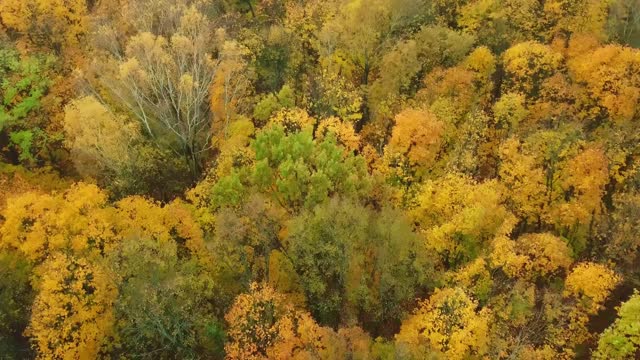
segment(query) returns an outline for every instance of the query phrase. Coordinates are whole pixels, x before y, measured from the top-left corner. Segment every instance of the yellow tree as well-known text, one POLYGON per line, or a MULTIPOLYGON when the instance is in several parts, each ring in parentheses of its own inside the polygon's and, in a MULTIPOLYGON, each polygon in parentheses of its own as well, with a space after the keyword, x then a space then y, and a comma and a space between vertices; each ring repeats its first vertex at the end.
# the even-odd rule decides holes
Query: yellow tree
POLYGON ((514 43, 533 39, 541 37, 545 25, 539 20, 542 13, 542 4, 535 0, 474 0, 468 2, 460 11, 458 18, 458 24, 465 30, 475 35, 481 43, 491 46, 491 48, 499 50, 514 43))
POLYGON ((499 184, 495 181, 477 183, 464 175, 450 174, 440 179, 426 182, 417 197, 417 206, 408 212, 411 218, 417 226, 419 233, 423 236, 427 249, 434 251, 439 254, 445 263, 455 266, 473 259, 478 256, 480 250, 486 242, 499 235, 507 235, 511 232, 513 224, 513 217, 502 204, 502 196, 499 184))
POLYGON ((451 105, 456 111, 455 119, 457 123, 462 117, 462 116, 470 111, 477 101, 479 97, 475 87, 477 74, 460 66, 456 66, 448 69, 436 68, 425 77, 424 81, 424 89, 419 92, 419 98, 423 97, 430 103, 437 101, 449 101, 451 105))
POLYGON ((520 237, 515 241, 502 237, 495 239, 493 243, 493 248, 491 256, 492 265, 496 267, 501 267, 506 274, 512 277, 517 277, 529 280, 546 279, 552 276, 561 274, 562 271, 566 271, 572 263, 572 255, 571 250, 567 243, 561 239, 549 233, 541 233, 539 234, 526 234, 520 237))
POLYGON ((216 167, 208 174, 220 178, 230 175, 235 166, 250 165, 253 161, 255 155, 253 151, 249 146, 251 138, 255 132, 255 127, 252 121, 246 118, 239 118, 230 123, 229 127, 226 132, 226 138, 219 143, 220 154, 218 155, 216 167))
POLYGON ((546 342, 562 354, 564 358, 569 358, 575 355, 575 347, 593 339, 593 335, 589 331, 588 324, 590 316, 596 315, 603 307, 604 302, 608 298, 615 287, 620 283, 621 279, 616 273, 604 265, 588 262, 583 262, 576 265, 566 277, 564 289, 561 295, 549 293, 545 295, 545 315, 548 325, 547 329, 546 342))
POLYGON ((36 284, 38 294, 33 305, 31 320, 26 332, 31 339, 40 359, 94 359, 100 357, 112 342, 114 319, 112 307, 117 295, 117 291, 111 275, 97 264, 84 259, 62 253, 56 253, 35 270, 41 278, 36 284))
POLYGON ((333 133, 335 135, 337 143, 343 146, 346 152, 351 153, 357 151, 360 147, 360 136, 355 131, 352 124, 335 117, 329 117, 331 118, 324 119, 320 121, 315 132, 315 139, 318 141, 322 141, 329 133, 333 133))
POLYGON ((599 311, 611 292, 618 284, 622 280, 615 272, 604 265, 596 263, 584 262, 576 265, 570 272, 565 281, 565 289, 562 295, 566 298, 574 298, 577 302, 576 308, 590 315, 594 315, 599 311))
POLYGON ((494 87, 493 78, 492 78, 496 70, 497 62, 496 56, 486 47, 481 46, 474 49, 463 61, 462 65, 466 70, 471 71, 474 75, 474 84, 479 95, 484 102, 488 102, 491 98, 491 93, 494 87))
POLYGON ((544 12, 542 21, 546 23, 549 30, 547 36, 548 39, 558 36, 565 36, 572 33, 589 33, 604 38, 606 35, 604 28, 607 18, 609 7, 609 1, 589 0, 552 0, 544 2, 543 10, 544 12))
POLYGON ((340 337, 330 327, 322 327, 317 324, 310 314, 302 312, 293 317, 286 317, 280 320, 278 327, 280 338, 267 352, 269 359, 324 359, 328 360, 346 357, 347 348, 344 339, 340 337))
POLYGON ((88 30, 89 21, 86 0, 3 0, 0 4, 0 23, 9 29, 17 32, 32 45, 50 47, 58 52, 69 47, 74 47, 79 45, 82 38, 88 30))
POLYGON ((94 185, 78 183, 62 193, 51 195, 30 192, 14 198, 3 212, 5 220, 0 229, 0 249, 15 249, 23 253, 25 257, 34 263, 39 263, 57 252, 63 252, 94 259, 102 256, 107 253, 124 238, 139 237, 149 237, 159 242, 178 241, 186 255, 205 256, 204 242, 201 230, 192 218, 188 208, 179 201, 175 201, 162 207, 158 204, 139 197, 130 197, 122 200, 112 206, 107 203, 107 194, 94 185))
POLYGON ((521 142, 516 138, 511 138, 503 143, 499 151, 500 161, 498 175, 501 182, 506 188, 506 204, 513 213, 521 219, 534 224, 539 222, 546 202, 546 182, 544 169, 539 165, 535 156, 524 149, 521 142))
POLYGON ((118 238, 129 239, 143 237, 151 239, 159 243, 175 243, 181 256, 195 259, 203 263, 210 260, 204 241, 202 231, 191 215, 190 209, 179 199, 163 206, 139 196, 133 196, 121 200, 115 204, 115 217, 111 223, 111 228, 118 233, 118 238))
POLYGON ((491 318, 491 313, 487 308, 479 310, 477 302, 471 298, 460 288, 437 289, 430 298, 422 303, 416 311, 403 322, 400 331, 395 337, 397 350, 407 357, 424 358, 426 354, 437 354, 450 359, 464 359, 474 356, 484 356, 488 350, 489 322, 491 318))
POLYGON ((274 114, 268 121, 269 125, 281 125, 287 133, 294 133, 302 131, 307 131, 312 132, 318 120, 308 114, 308 112, 303 109, 297 108, 286 109, 286 108, 281 110, 274 114))
POLYGON ((503 62, 505 74, 504 91, 520 92, 530 98, 535 99, 539 94, 540 89, 544 80, 556 73, 561 67, 562 55, 557 53, 550 47, 534 41, 529 41, 516 44, 503 53, 503 62))
POLYGON ((250 293, 239 295, 235 300, 233 305, 227 313, 225 319, 229 326, 228 332, 229 340, 225 346, 226 355, 232 359, 265 359, 269 348, 276 344, 280 336, 278 326, 281 319, 291 315, 296 311, 288 306, 284 298, 269 287, 252 284, 250 293))
POLYGON ((305 359, 313 358, 326 359, 342 358, 346 350, 346 344, 329 328, 325 328, 318 326, 308 313, 296 310, 289 304, 284 296, 276 292, 268 286, 263 286, 253 283, 249 294, 240 294, 224 318, 229 325, 228 335, 230 340, 225 347, 228 359, 263 359, 272 358, 305 359))
POLYGON ((69 180, 61 178, 59 174, 49 169, 45 169, 41 168, 30 171, 21 166, 15 166, 3 163, 0 167, 0 212, 4 211, 5 207, 11 198, 21 195, 28 192, 41 192, 62 191, 70 186, 69 180))
POLYGON ((561 170, 558 192, 558 200, 551 210, 551 217, 567 237, 571 237, 574 241, 573 246, 577 251, 582 250, 584 237, 591 230, 587 227, 591 226, 599 220, 603 210, 602 198, 604 194, 606 185, 609 181, 608 160, 601 148, 591 146, 586 148, 572 158, 567 159, 561 170))
POLYGON ((640 100, 640 75, 637 70, 640 66, 640 50, 612 44, 579 54, 569 61, 569 69, 574 80, 586 86, 589 96, 595 100, 600 107, 606 110, 612 120, 618 124, 627 124, 636 119, 640 116, 640 108, 638 104, 640 100))
MULTIPOLYGON (((0 227, 0 251, 13 251, 28 260, 35 269, 30 283, 37 292, 27 336, 31 338, 38 353, 44 358, 68 358, 91 359, 101 356, 107 345, 115 345, 112 307, 116 301, 123 301, 117 295, 118 289, 128 289, 128 296, 136 296, 134 283, 125 281, 134 275, 121 270, 127 266, 135 267, 130 255, 126 266, 106 268, 106 259, 114 258, 116 263, 123 262, 120 251, 123 247, 136 250, 135 244, 146 244, 152 249, 169 249, 175 253, 168 263, 180 261, 186 277, 195 272, 198 276, 191 276, 188 283, 172 284, 171 288, 183 291, 201 291, 202 295, 212 286, 208 272, 214 263, 205 247, 201 230, 185 205, 178 200, 163 206, 140 197, 129 197, 112 205, 107 202, 107 195, 94 185, 79 183, 60 193, 44 194, 29 192, 14 198, 2 213, 5 220, 0 227)), ((116 328, 135 332, 149 324, 122 324, 116 328)), ((140 312, 130 308, 125 313, 127 319, 140 319, 140 312)), ((150 291, 164 291, 161 287, 148 283, 150 291)), ((148 276, 147 281, 159 280, 139 271, 136 275, 148 276)), ((162 306, 150 298, 146 306, 162 306)), ((173 280, 185 278, 180 275, 173 280)), ((174 269, 165 269, 168 274, 174 269)), ((155 325, 148 328, 156 329, 155 325)), ((162 321, 172 316, 168 315, 162 321)))
POLYGON ((94 185, 80 183, 73 186, 61 194, 51 195, 29 192, 13 199, 8 205, 3 214, 5 221, 0 228, 0 247, 4 248, 15 249, 23 253, 25 257, 34 263, 39 263, 43 261, 49 256, 59 251, 69 251, 75 254, 89 256, 98 256, 103 252, 110 249, 118 239, 113 229, 113 217, 114 209, 107 206, 107 195, 94 185))
POLYGON ((75 167, 81 175, 96 178, 103 170, 119 171, 130 165, 135 155, 135 143, 140 141, 141 136, 139 126, 134 123, 128 122, 125 117, 115 115, 105 106, 99 102, 96 98, 89 96, 72 101, 65 109, 64 127, 67 135, 65 139, 66 145, 70 148, 75 167))
POLYGON ((520 123, 528 116, 528 111, 525 105, 525 96, 518 93, 504 93, 493 106, 494 120, 497 127, 507 133, 519 128, 520 123))
POLYGON ((370 80, 370 74, 375 67, 382 50, 380 45, 385 39, 390 28, 389 15, 391 11, 389 2, 384 0, 378 0, 366 2, 359 0, 347 0, 338 6, 339 12, 329 20, 324 23, 319 35, 323 42, 323 50, 331 54, 338 49, 348 60, 348 66, 352 68, 355 77, 359 78, 358 85, 367 85, 370 80))
POLYGON ((411 184, 419 182, 422 178, 434 164, 438 157, 443 143, 444 124, 432 113, 426 110, 414 109, 409 108, 403 111, 396 116, 391 138, 384 152, 387 176, 390 180, 401 188, 404 203, 411 192, 411 184))

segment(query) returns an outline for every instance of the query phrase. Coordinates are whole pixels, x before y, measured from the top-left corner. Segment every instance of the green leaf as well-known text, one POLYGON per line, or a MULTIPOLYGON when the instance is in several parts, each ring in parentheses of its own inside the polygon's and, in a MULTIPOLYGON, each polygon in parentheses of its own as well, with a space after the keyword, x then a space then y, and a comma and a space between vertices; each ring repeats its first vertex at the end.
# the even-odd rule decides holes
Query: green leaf
POLYGON ((33 160, 33 157, 31 153, 31 149, 33 141, 33 131, 25 130, 21 131, 14 132, 9 135, 11 142, 17 146, 20 150, 19 161, 29 160, 33 160))

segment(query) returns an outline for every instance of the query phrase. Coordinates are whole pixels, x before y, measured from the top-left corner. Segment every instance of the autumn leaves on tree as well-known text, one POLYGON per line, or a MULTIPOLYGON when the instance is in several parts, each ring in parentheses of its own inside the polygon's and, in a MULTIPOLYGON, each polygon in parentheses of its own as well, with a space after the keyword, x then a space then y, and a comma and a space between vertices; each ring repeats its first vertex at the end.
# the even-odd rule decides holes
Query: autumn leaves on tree
POLYGON ((632 359, 640 357, 640 159, 640 2, 636 0, 328 0, 228 0, 0 0, 0 356, 12 359, 131 359, 632 359))

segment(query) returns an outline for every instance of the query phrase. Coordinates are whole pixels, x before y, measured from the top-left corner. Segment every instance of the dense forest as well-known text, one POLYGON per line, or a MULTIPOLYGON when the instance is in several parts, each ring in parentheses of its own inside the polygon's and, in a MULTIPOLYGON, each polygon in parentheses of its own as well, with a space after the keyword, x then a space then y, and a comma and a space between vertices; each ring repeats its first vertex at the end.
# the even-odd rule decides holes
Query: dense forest
POLYGON ((640 359, 640 0, 0 0, 0 359, 640 359))

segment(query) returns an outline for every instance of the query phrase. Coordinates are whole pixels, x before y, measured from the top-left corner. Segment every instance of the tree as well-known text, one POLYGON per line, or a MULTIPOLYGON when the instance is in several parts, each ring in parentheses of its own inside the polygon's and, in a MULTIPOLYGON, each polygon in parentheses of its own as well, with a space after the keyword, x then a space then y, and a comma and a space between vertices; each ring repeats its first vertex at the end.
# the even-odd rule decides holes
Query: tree
POLYGON ((18 250, 33 264, 40 264, 49 257, 59 252, 93 260, 98 259, 109 253, 126 237, 144 235, 160 242, 177 241, 182 255, 198 257, 205 261, 206 255, 202 233, 185 207, 178 201, 162 206, 140 197, 131 197, 124 199, 113 205, 107 203, 107 194, 94 185, 78 183, 61 193, 55 194, 41 194, 29 192, 15 198, 3 212, 5 220, 0 229, 0 248, 18 250))
POLYGON ((316 128, 314 136, 317 141, 322 141, 323 139, 331 134, 336 137, 336 140, 339 145, 343 147, 346 154, 352 153, 358 151, 360 148, 360 137, 355 131, 351 123, 347 122, 335 117, 331 117, 326 119, 321 120, 316 128))
POLYGON ((511 45, 521 41, 541 39, 546 31, 544 24, 539 20, 543 13, 543 5, 534 0, 518 1, 511 0, 501 1, 491 0, 487 1, 470 1, 459 10, 458 23, 464 30, 475 35, 479 43, 488 46, 499 53, 511 45))
POLYGON ((602 210, 602 197, 605 190, 605 186, 609 181, 608 164, 608 160, 601 149, 593 147, 587 147, 574 157, 568 160, 561 173, 561 181, 560 185, 565 194, 569 193, 571 196, 565 196, 566 201, 558 206, 554 217, 560 223, 565 226, 569 226, 577 224, 587 225, 599 217, 602 210))
POLYGON ((59 144, 60 133, 46 131, 47 124, 42 115, 43 99, 52 84, 52 80, 48 76, 48 71, 53 67, 54 57, 37 55, 21 58, 16 50, 4 49, 0 51, 0 76, 4 79, 0 84, 0 134, 5 134, 9 141, 8 148, 0 148, 8 161, 28 165, 33 165, 48 158, 53 147, 59 144))
POLYGON ((443 135, 445 128, 444 124, 430 111, 415 109, 407 109, 396 115, 391 138, 384 151, 385 170, 387 179, 400 191, 400 203, 404 206, 408 206, 410 200, 415 194, 415 185, 425 178, 437 160, 444 142, 443 135))
POLYGON ((331 359, 336 357, 345 356, 330 350, 333 346, 339 350, 341 341, 330 328, 320 328, 308 314, 291 307, 282 296, 267 286, 252 284, 250 293, 239 295, 225 317, 229 327, 228 333, 230 340, 225 347, 228 358, 233 359, 299 358, 310 358, 331 359))
POLYGON ((604 265, 590 262, 582 262, 575 265, 566 278, 562 294, 552 293, 545 294, 545 314, 547 325, 546 343, 561 356, 568 358, 575 357, 580 345, 593 340, 593 335, 588 327, 589 317, 597 314, 603 307, 604 302, 610 295, 613 289, 620 283, 621 279, 617 274, 604 265))
MULTIPOLYGON (((288 218, 285 211, 275 201, 268 197, 260 194, 250 194, 246 200, 236 208, 228 207, 223 208, 216 212, 215 225, 215 234, 209 246, 218 259, 217 264, 224 276, 234 280, 229 282, 234 286, 225 286, 229 291, 231 299, 240 292, 246 290, 251 282, 261 282, 272 283, 271 273, 273 262, 278 260, 271 258, 273 252, 281 249, 281 233, 288 218)), ((280 269, 274 269, 277 273, 280 269)), ((295 277, 295 273, 290 276, 295 277)))
POLYGON ((346 153, 337 145, 334 137, 330 136, 320 141, 314 141, 309 130, 287 134, 282 126, 272 126, 258 133, 252 145, 255 155, 254 165, 238 167, 232 174, 219 180, 212 189, 212 196, 217 205, 237 205, 246 194, 247 190, 254 187, 259 192, 268 196, 285 209, 295 213, 304 208, 310 208, 330 197, 338 194, 359 199, 368 191, 368 175, 361 157, 346 153))
POLYGON ((504 92, 512 91, 524 94, 529 98, 534 99, 538 98, 543 81, 560 70, 562 55, 557 53, 550 47, 534 41, 529 41, 517 44, 506 50, 503 55, 504 77, 504 92))
POLYGON ((636 48, 640 47, 640 5, 637 0, 617 0, 612 2, 609 8, 609 15, 607 23, 607 32, 610 38, 620 43, 636 48))
POLYGON ((523 148, 522 142, 516 138, 511 138, 504 142, 500 149, 499 155, 500 159, 498 174, 502 184, 506 187, 506 191, 507 205, 511 211, 521 219, 532 224, 539 223, 545 206, 546 201, 545 197, 546 187, 545 170, 539 165, 535 155, 523 148))
POLYGON ((0 22, 9 29, 17 32, 32 45, 43 47, 49 47, 59 53, 69 47, 77 47, 88 30, 87 4, 85 0, 7 0, 0 3, 0 22))
POLYGON ((428 111, 424 111, 412 109, 406 109, 395 117, 396 121, 392 135, 386 150, 391 155, 395 154, 406 157, 410 167, 416 168, 418 175, 423 173, 436 161, 442 142, 442 135, 444 128, 443 123, 436 118, 433 114, 428 111))
POLYGON ((33 192, 28 192, 13 199, 8 205, 3 213, 5 220, 0 229, 0 247, 7 249, 15 249, 22 253, 30 262, 38 264, 43 262, 50 256, 60 251, 85 256, 96 256, 110 248, 117 240, 109 221, 113 210, 106 207, 107 197, 97 186, 79 183, 73 186, 64 192, 56 195, 40 194, 33 192))
POLYGON ((119 198, 129 195, 149 194, 160 200, 167 200, 183 189, 185 183, 190 182, 186 166, 167 151, 163 151, 152 144, 144 137, 139 124, 123 115, 114 113, 112 110, 92 96, 73 100, 65 107, 64 128, 66 135, 65 142, 69 149, 76 170, 86 180, 95 179, 100 186, 109 190, 112 197, 119 198))
POLYGON ((507 210, 502 203, 502 196, 498 182, 492 181, 477 183, 467 177, 455 174, 450 174, 438 179, 426 182, 417 197, 417 206, 409 211, 409 216, 416 225, 417 229, 428 249, 437 253, 443 263, 451 267, 459 266, 477 257, 484 244, 495 237, 509 234, 514 224, 513 216, 507 210))
POLYGON ((362 88, 359 88, 345 76, 341 73, 340 64, 333 64, 325 65, 321 63, 322 69, 320 69, 316 85, 317 89, 313 89, 312 94, 318 97, 311 102, 313 113, 323 117, 337 117, 356 125, 362 118, 362 114, 364 103, 362 88))
POLYGON ((616 263, 616 269, 622 273, 628 281, 637 282, 637 274, 635 271, 635 264, 640 254, 640 246, 638 234, 640 234, 640 204, 640 196, 636 193, 623 193, 613 195, 613 208, 609 212, 607 221, 603 222, 603 226, 602 233, 607 235, 606 240, 598 244, 601 249, 603 246, 606 257, 616 263))
POLYGON ((463 359, 474 355, 482 356, 488 352, 488 340, 489 324, 491 314, 487 308, 477 311, 477 302, 471 298, 461 288, 446 288, 436 290, 428 300, 422 302, 419 308, 408 318, 403 323, 400 331, 395 338, 398 349, 405 356, 412 358, 423 358, 425 354, 433 353, 453 359, 463 359))
POLYGON ((542 233, 538 234, 526 234, 519 237, 515 242, 507 239, 501 238, 495 240, 494 245, 493 260, 492 262, 494 266, 500 266, 510 276, 533 280, 537 280, 548 279, 555 275, 560 275, 563 271, 567 271, 572 263, 571 250, 565 241, 549 233, 542 233))
POLYGON ((114 322, 113 305, 117 292, 109 273, 99 265, 80 258, 62 253, 58 253, 53 255, 36 270, 42 280, 37 284, 38 293, 33 306, 30 324, 26 332, 31 338, 40 357, 47 358, 65 358, 90 359, 98 357, 111 346, 114 322))
POLYGON ((522 94, 514 93, 507 93, 502 95, 494 105, 493 109, 494 117, 497 127, 504 129, 507 131, 517 129, 522 121, 528 116, 528 111, 525 105, 525 98, 522 94))
POLYGON ((412 304, 415 294, 431 285, 435 275, 432 271, 433 260, 402 215, 396 211, 384 210, 378 213, 363 207, 334 199, 292 220, 289 227, 284 249, 299 277, 311 312, 321 324, 334 326, 356 322, 366 329, 375 333, 389 331, 389 327, 395 327, 407 308, 412 304))
POLYGON ((136 151, 135 146, 137 142, 141 141, 140 128, 134 123, 128 122, 126 118, 114 114, 94 97, 85 97, 74 101, 67 105, 65 113, 65 131, 67 135, 66 142, 71 151, 76 169, 83 175, 96 178, 101 172, 106 171, 118 172, 129 166, 133 166, 133 160, 136 151))
POLYGON ((379 65, 380 69, 378 78, 371 84, 369 106, 378 117, 388 116, 395 110, 393 105, 404 97, 413 95, 417 90, 416 86, 423 75, 439 66, 443 67, 456 65, 468 53, 472 46, 474 40, 472 36, 442 27, 425 26, 410 39, 397 44, 392 50, 383 55, 379 65))
POLYGON ((35 296, 35 292, 30 283, 30 277, 32 270, 32 265, 17 253, 9 251, 2 251, 0 254, 0 350, 7 358, 17 358, 21 356, 29 355, 29 343, 21 336, 28 325, 30 317, 30 310, 35 296))
POLYGON ((118 295, 113 304, 113 313, 116 320, 114 331, 119 339, 110 353, 116 356, 133 356, 144 358, 194 357, 196 353, 220 358, 224 339, 209 331, 221 328, 213 313, 213 287, 211 275, 195 258, 185 258, 178 242, 147 238, 129 237, 107 255, 108 266, 118 280, 118 295))
MULTIPOLYGON (((446 37, 447 28, 426 28, 420 32, 420 27, 427 24, 431 19, 429 3, 417 0, 380 0, 365 2, 358 0, 344 0, 333 6, 338 9, 337 14, 326 21, 318 31, 318 50, 323 60, 330 63, 335 61, 338 65, 340 73, 354 84, 356 89, 361 86, 364 90, 362 100, 363 106, 362 120, 387 116, 386 99, 395 100, 400 94, 402 85, 409 85, 413 77, 417 75, 422 66, 417 57, 442 56, 447 51, 441 51, 435 46, 440 46, 440 42, 434 40, 439 36, 446 37), (418 33, 417 38, 401 42, 392 50, 403 30, 409 34, 418 33), (423 37, 433 39, 430 45, 423 37), (422 52, 416 54, 416 43, 422 52), (400 58, 405 62, 399 63, 400 58), (388 94, 384 93, 391 89, 388 94)), ((464 46, 460 41, 454 44, 464 46)), ((451 51, 453 57, 458 54, 451 51)), ((348 90, 352 86, 344 86, 348 90)))
POLYGON ((387 1, 377 0, 368 4, 358 0, 344 1, 344 6, 339 7, 340 11, 332 20, 326 22, 319 37, 324 40, 324 46, 330 51, 340 50, 347 58, 350 63, 356 70, 354 76, 358 85, 368 85, 371 72, 375 67, 382 50, 381 44, 389 37, 390 25, 388 21, 391 10, 387 1))
POLYGON ((640 75, 631 69, 637 69, 640 63, 640 50, 614 45, 606 45, 580 55, 568 62, 572 77, 579 83, 584 84, 590 97, 594 99, 600 107, 606 111, 613 122, 619 124, 625 124, 638 118, 639 114, 637 105, 640 100, 640 75))
POLYGON ((128 39, 123 58, 117 62, 118 74, 115 79, 107 80, 107 86, 141 123, 144 130, 158 145, 166 147, 182 157, 190 170, 194 179, 200 174, 202 163, 202 158, 211 147, 212 127, 211 109, 209 105, 210 90, 220 64, 220 59, 214 58, 210 52, 211 22, 194 7, 184 10, 179 19, 179 25, 169 38, 148 32, 139 33, 128 39))
MULTIPOLYGON (((235 41, 225 41, 220 52, 220 63, 219 68, 215 75, 210 92, 212 117, 218 121, 213 124, 214 131, 221 133, 217 136, 227 139, 229 135, 229 129, 231 122, 237 118, 240 114, 248 112, 248 100, 252 91, 252 75, 248 68, 247 58, 250 54, 248 49, 235 41)), ((227 35, 221 34, 217 36, 224 38, 227 35)))
POLYGON ((578 300, 578 308, 591 315, 595 314, 601 309, 604 302, 610 294, 613 289, 617 286, 621 279, 616 273, 604 265, 587 262, 576 264, 567 277, 565 283, 564 297, 573 297, 578 300))
POLYGON ((1 215, 10 199, 28 192, 39 192, 62 191, 70 186, 70 181, 61 177, 58 173, 49 168, 41 168, 30 171, 21 166, 4 164, 0 164, 0 217, 4 219, 1 215))
POLYGON ((640 329, 637 327, 640 322, 640 297, 636 289, 630 299, 621 304, 617 311, 618 315, 614 323, 605 330, 600 336, 594 358, 599 359, 607 359, 611 358, 622 359, 633 359, 637 353, 638 347, 640 344, 640 329))
POLYGON ((253 117, 260 122, 265 123, 271 118, 273 114, 283 109, 291 108, 295 106, 295 100, 293 91, 288 85, 284 85, 277 94, 270 93, 268 94, 258 102, 254 108, 253 117))
POLYGON ((454 120, 449 122, 457 124, 465 115, 472 111, 479 102, 481 95, 476 87, 479 82, 475 73, 460 66, 445 69, 438 67, 426 75, 423 81, 424 89, 420 90, 418 94, 420 99, 424 98, 431 106, 433 111, 442 106, 440 103, 447 103, 454 109, 454 113, 445 118, 454 120))
POLYGON ((280 126, 284 128, 285 132, 289 133, 304 132, 311 132, 316 125, 317 119, 307 113, 309 112, 302 109, 293 107, 295 108, 283 108, 282 110, 278 111, 271 116, 267 124, 273 126, 280 126))
POLYGON ((555 36, 565 36, 572 33, 589 33, 604 37, 605 35, 604 28, 608 12, 609 4, 605 2, 589 0, 554 0, 543 3, 544 20, 549 28, 547 38, 552 38, 555 36))

